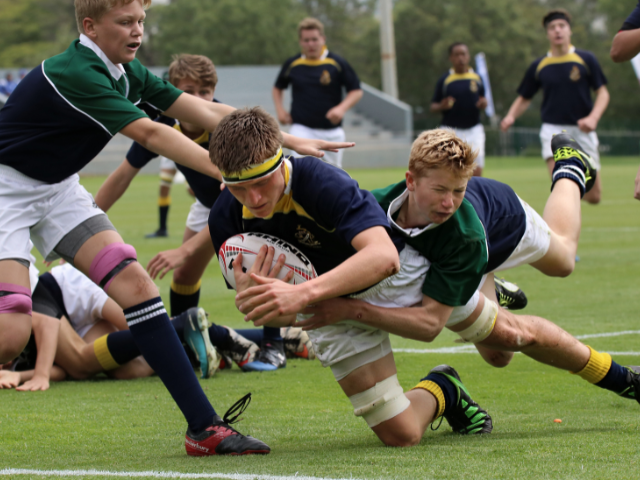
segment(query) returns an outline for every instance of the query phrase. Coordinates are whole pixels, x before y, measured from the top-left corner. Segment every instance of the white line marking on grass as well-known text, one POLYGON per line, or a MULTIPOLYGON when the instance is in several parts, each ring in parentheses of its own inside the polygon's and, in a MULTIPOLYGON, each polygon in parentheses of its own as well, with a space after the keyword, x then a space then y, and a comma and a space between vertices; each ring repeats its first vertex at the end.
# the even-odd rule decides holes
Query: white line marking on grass
POLYGON ((142 477, 163 478, 196 479, 200 478, 211 479, 252 480, 357 480, 353 478, 345 479, 329 479, 325 477, 315 477, 294 475, 294 476, 263 475, 259 474, 242 474, 238 473, 234 474, 216 473, 191 473, 151 471, 139 471, 123 472, 99 470, 46 470, 24 469, 0 469, 0 476, 17 475, 31 475, 61 477, 79 477, 90 476, 113 477, 142 477))
POLYGON ((603 232, 626 233, 632 233, 640 231, 640 227, 586 227, 581 230, 584 232, 599 232, 597 233, 603 232))
MULTIPOLYGON (((463 345, 465 346, 446 347, 434 349, 395 348, 393 350, 394 352, 403 353, 434 354, 476 354, 478 353, 476 349, 473 345, 463 345)), ((614 337, 627 335, 640 334, 640 330, 627 330, 629 331, 611 332, 592 334, 588 334, 576 336, 577 339, 599 338, 610 337, 614 337)), ((628 352, 606 352, 612 355, 640 356, 640 352, 626 351, 628 352)))

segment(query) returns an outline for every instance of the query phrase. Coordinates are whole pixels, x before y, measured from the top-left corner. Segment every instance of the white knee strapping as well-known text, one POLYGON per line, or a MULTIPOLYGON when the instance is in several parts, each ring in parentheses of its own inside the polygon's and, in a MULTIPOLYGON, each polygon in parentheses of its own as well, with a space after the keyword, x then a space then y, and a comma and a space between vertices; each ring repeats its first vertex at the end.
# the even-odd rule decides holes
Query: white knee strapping
POLYGON ((481 313, 474 323, 464 330, 456 333, 462 338, 455 341, 462 343, 467 342, 474 343, 478 343, 487 338, 494 329, 499 308, 497 304, 485 297, 485 302, 481 313))
POLYGON ((354 414, 357 416, 362 416, 367 423, 371 428, 398 415, 408 408, 410 403, 398 381, 396 373, 394 375, 378 383, 373 387, 363 392, 354 395, 349 398, 354 408, 354 414))

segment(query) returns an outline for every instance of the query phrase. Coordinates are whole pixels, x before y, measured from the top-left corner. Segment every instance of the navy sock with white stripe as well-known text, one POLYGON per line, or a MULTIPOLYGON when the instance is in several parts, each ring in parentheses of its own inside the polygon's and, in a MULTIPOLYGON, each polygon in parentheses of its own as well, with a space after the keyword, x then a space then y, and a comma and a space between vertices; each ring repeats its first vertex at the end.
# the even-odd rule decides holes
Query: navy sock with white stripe
POLYGON ((207 428, 212 422, 213 417, 216 413, 203 391, 196 377, 176 332, 170 322, 160 296, 123 310, 131 332, 137 345, 145 359, 161 379, 185 417, 192 431, 199 432, 207 428))
POLYGON ((581 193, 581 197, 584 196, 586 189, 586 185, 585 168, 583 164, 579 159, 574 157, 556 161, 552 176, 552 182, 551 191, 557 181, 562 178, 567 178, 575 182, 578 186, 581 193))

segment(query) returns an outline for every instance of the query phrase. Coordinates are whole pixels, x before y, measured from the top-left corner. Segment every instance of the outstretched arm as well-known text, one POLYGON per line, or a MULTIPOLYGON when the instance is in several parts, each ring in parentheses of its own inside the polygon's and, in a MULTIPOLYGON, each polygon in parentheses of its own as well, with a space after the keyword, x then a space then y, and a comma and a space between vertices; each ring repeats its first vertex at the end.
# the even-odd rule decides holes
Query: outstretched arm
POLYGON ((200 232, 176 249, 161 252, 154 257, 152 259, 147 266, 147 270, 151 278, 154 279, 159 275, 161 279, 170 271, 183 265, 186 260, 206 247, 211 242, 211 238, 208 225, 200 231, 200 232))
POLYGON ((58 319, 34 312, 32 313, 33 326, 33 331, 38 351, 35 368, 32 378, 16 389, 22 391, 30 391, 47 390, 49 387, 49 383, 54 360, 56 354, 60 324, 58 319))
POLYGON ((134 167, 125 159, 117 169, 113 171, 101 186, 95 197, 95 201, 98 207, 106 213, 113 205, 124 193, 128 188, 132 180, 140 170, 134 167))
POLYGON ((615 36, 612 42, 610 53, 612 60, 617 63, 624 62, 630 60, 640 52, 640 29, 629 30, 619 31, 615 36))
POLYGON ((507 114, 501 122, 501 129, 506 132, 515 122, 515 120, 521 116, 529 107, 531 103, 531 99, 526 99, 522 96, 518 96, 511 106, 507 114))
POLYGON ((343 100, 337 105, 329 110, 326 115, 326 118, 330 120, 333 124, 337 125, 342 119, 348 110, 357 104, 361 99, 363 95, 363 90, 359 89, 349 91, 343 100))
POLYGON ((302 313, 313 315, 309 318, 295 323, 294 326, 301 327, 305 330, 317 329, 347 319, 356 320, 362 323, 403 337, 426 342, 432 342, 444 327, 453 309, 453 308, 424 295, 422 305, 406 308, 388 308, 376 306, 360 300, 337 298, 326 300, 306 308, 302 313))
POLYGON ((588 116, 578 120, 577 124, 581 131, 587 133, 596 130, 598 123, 609 103, 610 97, 607 87, 603 85, 596 90, 596 98, 592 110, 588 116))

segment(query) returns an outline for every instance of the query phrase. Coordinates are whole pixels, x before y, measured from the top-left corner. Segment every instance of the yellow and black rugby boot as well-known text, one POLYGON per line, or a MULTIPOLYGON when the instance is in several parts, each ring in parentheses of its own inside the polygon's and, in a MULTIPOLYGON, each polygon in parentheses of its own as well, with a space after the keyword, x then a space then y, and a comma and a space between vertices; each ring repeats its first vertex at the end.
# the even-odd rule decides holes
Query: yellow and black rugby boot
POLYGON ((561 178, 569 178, 578 184, 581 192, 581 198, 585 193, 590 191, 595 183, 597 175, 597 170, 595 162, 589 155, 585 153, 579 143, 566 132, 559 133, 561 134, 554 135, 551 141, 551 148, 554 156, 555 166, 552 175, 552 190, 556 182, 561 178))

